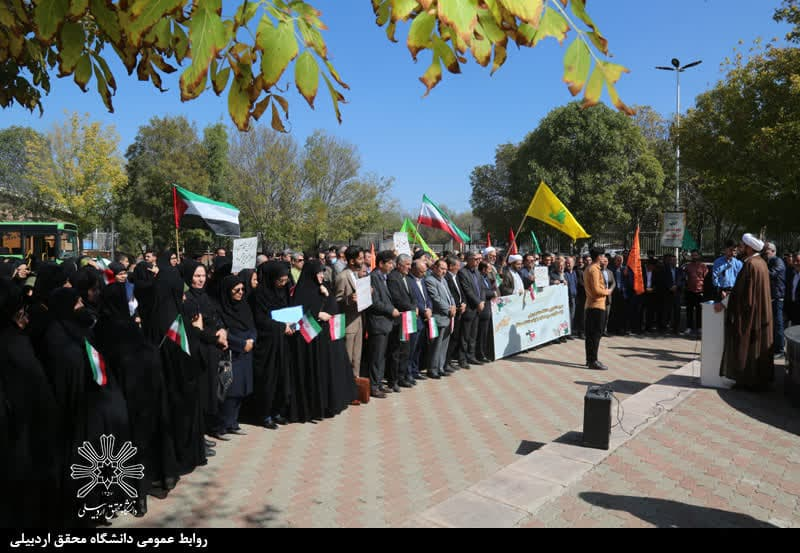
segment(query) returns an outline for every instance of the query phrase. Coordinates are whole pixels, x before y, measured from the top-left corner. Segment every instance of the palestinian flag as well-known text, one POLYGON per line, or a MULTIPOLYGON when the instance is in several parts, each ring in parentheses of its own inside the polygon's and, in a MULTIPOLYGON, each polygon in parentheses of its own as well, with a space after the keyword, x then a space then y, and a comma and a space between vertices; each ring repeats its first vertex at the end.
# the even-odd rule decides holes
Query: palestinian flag
POLYGON ((435 339, 439 337, 439 330, 434 318, 428 319, 428 336, 431 340, 435 339))
POLYGON ((330 326, 330 336, 332 341, 336 341, 345 338, 345 315, 343 314, 333 315, 329 322, 330 326))
POLYGON ((417 314, 413 311, 402 312, 401 320, 402 324, 402 337, 405 339, 402 341, 408 341, 411 334, 418 332, 417 323, 417 314))
POLYGON ((421 210, 418 220, 418 224, 442 230, 451 236, 458 243, 463 244, 470 241, 470 237, 455 225, 455 224, 434 202, 424 195, 421 210))
POLYGON ((300 322, 300 332, 307 343, 311 343, 320 333, 322 329, 314 317, 310 317, 307 313, 300 322))
POLYGON ((169 339, 178 345, 187 355, 191 355, 188 341, 188 337, 183 320, 182 316, 179 314, 168 330, 165 338, 169 339))
POLYGON ((108 383, 106 361, 96 349, 84 338, 84 345, 92 371, 93 379, 98 386, 104 386, 108 383))
POLYGON ((240 236, 239 210, 232 205, 216 201, 191 192, 173 184, 174 221, 176 228, 190 228, 207 229, 220 236, 240 236))

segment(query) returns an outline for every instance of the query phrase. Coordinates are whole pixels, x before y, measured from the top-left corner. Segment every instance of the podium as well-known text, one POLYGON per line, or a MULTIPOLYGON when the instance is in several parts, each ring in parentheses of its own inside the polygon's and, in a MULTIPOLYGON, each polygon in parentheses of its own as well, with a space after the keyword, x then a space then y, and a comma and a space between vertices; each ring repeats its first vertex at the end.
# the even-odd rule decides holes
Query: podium
POLYGON ((734 385, 735 381, 720 376, 720 369, 724 347, 725 338, 724 327, 725 312, 715 312, 714 303, 703 303, 702 308, 702 341, 701 364, 701 385, 705 387, 728 389, 734 385))

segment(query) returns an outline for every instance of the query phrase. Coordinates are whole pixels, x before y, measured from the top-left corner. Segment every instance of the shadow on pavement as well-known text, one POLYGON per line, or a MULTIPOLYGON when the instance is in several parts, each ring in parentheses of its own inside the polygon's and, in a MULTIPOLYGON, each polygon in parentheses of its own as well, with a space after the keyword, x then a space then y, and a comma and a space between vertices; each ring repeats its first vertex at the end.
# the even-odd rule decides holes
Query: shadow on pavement
MULTIPOLYGON (((783 366, 779 366, 780 374, 776 375, 776 379, 769 390, 764 392, 753 392, 741 390, 717 390, 719 397, 731 407, 763 423, 796 435, 800 436, 800 410, 792 406, 784 395, 783 376, 783 366)), ((775 371, 778 373, 778 366, 775 371)))
POLYGON ((582 492, 578 496, 588 503, 606 509, 627 512, 660 528, 775 528, 775 526, 744 514, 697 506, 670 500, 633 496, 614 495, 596 492, 582 492))
POLYGON ((535 442, 524 440, 522 440, 515 454, 522 456, 526 456, 536 451, 541 448, 547 444, 540 442, 535 442))
POLYGON ((693 353, 677 353, 656 347, 642 347, 620 346, 609 346, 608 350, 623 350, 629 352, 635 352, 627 354, 619 353, 620 357, 629 358, 644 358, 673 363, 685 364, 699 358, 699 349, 697 356, 693 353))
POLYGON ((585 386, 608 386, 616 393, 627 395, 633 395, 652 385, 652 383, 624 380, 615 380, 605 384, 585 381, 574 381, 575 384, 585 386))

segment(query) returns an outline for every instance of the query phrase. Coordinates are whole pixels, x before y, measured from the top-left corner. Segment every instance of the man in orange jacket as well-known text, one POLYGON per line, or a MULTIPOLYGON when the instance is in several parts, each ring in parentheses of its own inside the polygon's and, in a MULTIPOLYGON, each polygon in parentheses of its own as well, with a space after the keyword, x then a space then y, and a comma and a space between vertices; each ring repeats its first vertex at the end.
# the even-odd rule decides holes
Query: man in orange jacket
POLYGON ((605 327, 607 297, 613 292, 607 286, 603 277, 601 264, 597 261, 605 255, 605 250, 601 248, 592 248, 590 252, 592 263, 584 273, 584 284, 586 296, 585 311, 585 337, 586 359, 588 368, 598 370, 609 370, 606 366, 598 360, 598 353, 600 341, 605 327))

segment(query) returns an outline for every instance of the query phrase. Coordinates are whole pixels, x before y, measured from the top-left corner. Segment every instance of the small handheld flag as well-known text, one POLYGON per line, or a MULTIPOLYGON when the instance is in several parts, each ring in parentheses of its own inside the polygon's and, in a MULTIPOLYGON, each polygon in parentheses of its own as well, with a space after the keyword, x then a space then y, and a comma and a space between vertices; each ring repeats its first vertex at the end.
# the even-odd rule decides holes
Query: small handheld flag
POLYGON ((191 355, 188 341, 188 337, 182 316, 179 314, 166 333, 165 339, 169 339, 179 346, 187 355, 191 355))
POLYGON ((345 329, 345 315, 343 314, 333 315, 329 322, 330 326, 330 336, 332 341, 336 341, 344 338, 346 330, 345 329))
POLYGON ((428 320, 428 336, 431 340, 435 339, 439 337, 439 331, 438 326, 433 318, 428 320))
POLYGON ((300 331, 304 339, 307 343, 311 343, 321 332, 321 327, 314 317, 306 313, 300 323, 300 331))
POLYGON ((107 374, 107 369, 105 360, 99 352, 84 338, 84 345, 92 372, 93 375, 93 379, 98 386, 104 386, 108 383, 107 374))
POLYGON ((415 312, 412 311, 402 312, 402 337, 403 341, 408 341, 411 334, 418 332, 417 323, 417 316, 415 312))

